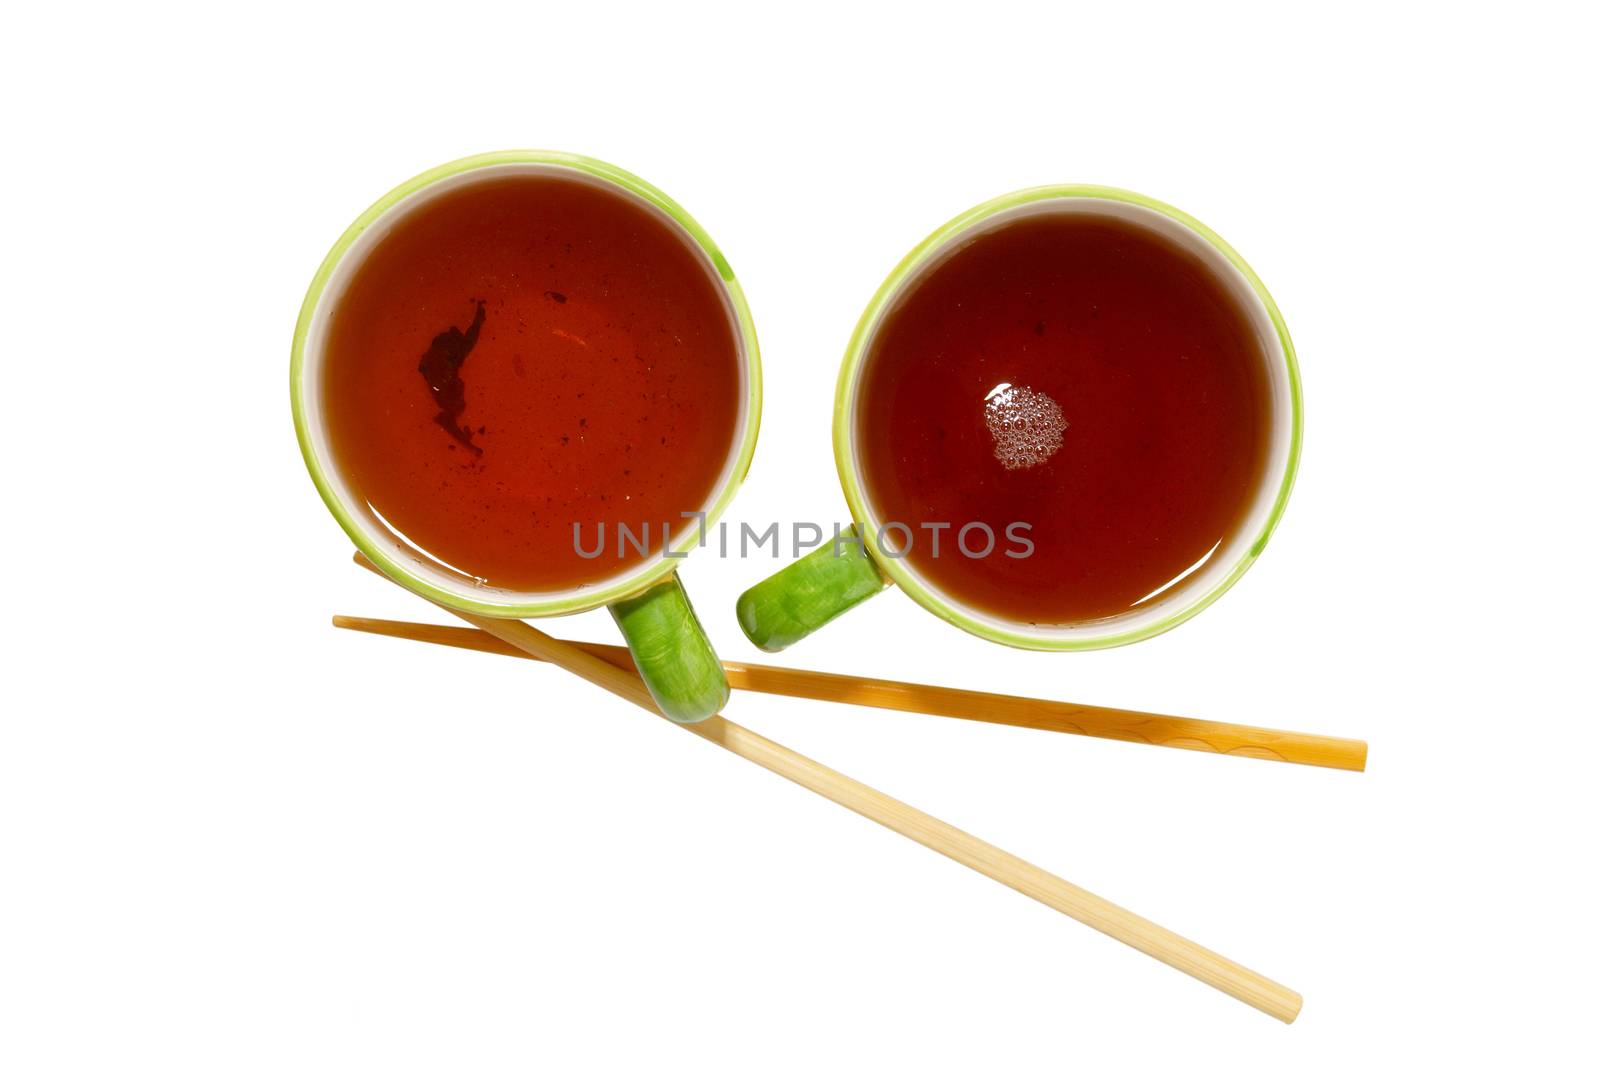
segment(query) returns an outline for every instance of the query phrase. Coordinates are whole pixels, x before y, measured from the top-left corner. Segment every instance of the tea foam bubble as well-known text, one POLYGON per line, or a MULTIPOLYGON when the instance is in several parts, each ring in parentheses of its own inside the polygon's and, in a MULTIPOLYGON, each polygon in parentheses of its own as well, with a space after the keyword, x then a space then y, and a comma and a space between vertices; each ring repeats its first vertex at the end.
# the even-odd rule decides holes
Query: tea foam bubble
POLYGON ((994 444, 994 455, 1006 470, 1026 469, 1044 463, 1061 447, 1068 424, 1058 403, 1047 395, 1024 386, 1000 383, 985 398, 985 422, 994 444))

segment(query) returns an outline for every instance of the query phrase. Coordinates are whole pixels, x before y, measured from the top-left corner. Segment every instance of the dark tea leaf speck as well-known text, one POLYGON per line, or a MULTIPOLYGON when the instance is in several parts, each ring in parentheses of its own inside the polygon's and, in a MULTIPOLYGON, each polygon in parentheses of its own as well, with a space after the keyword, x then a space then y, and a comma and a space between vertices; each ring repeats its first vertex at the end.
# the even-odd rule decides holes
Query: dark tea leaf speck
POLYGON ((472 430, 459 425, 458 420, 466 408, 465 387, 460 374, 462 366, 477 342, 485 317, 485 303, 478 299, 472 322, 465 332, 454 326, 436 335, 418 365, 418 370, 427 384, 440 411, 434 420, 454 438, 476 454, 483 453, 472 441, 472 430))

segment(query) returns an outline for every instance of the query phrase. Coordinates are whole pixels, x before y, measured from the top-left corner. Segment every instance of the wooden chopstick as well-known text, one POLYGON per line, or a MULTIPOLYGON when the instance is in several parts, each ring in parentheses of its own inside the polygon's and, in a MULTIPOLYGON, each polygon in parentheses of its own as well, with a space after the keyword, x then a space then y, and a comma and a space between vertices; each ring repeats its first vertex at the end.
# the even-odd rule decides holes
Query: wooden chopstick
MULTIPOLYGON (((531 658, 557 665, 623 698, 638 702, 641 695, 651 711, 656 709, 642 680, 631 666, 625 669, 604 660, 589 652, 549 636, 519 621, 483 617, 435 604, 504 644, 508 644, 531 658)), ((358 551, 354 557, 356 564, 386 579, 391 579, 358 551)))
MULTIPOLYGON (((1134 948, 1286 1023, 1294 1021, 1303 1003, 1300 994, 1171 931, 959 829, 721 717, 715 716, 694 724, 667 722, 721 747, 1134 948)), ((453 611, 465 620, 493 627, 493 635, 525 653, 569 669, 661 717, 640 678, 592 654, 547 635, 522 621, 486 619, 453 611), (612 674, 632 678, 632 685, 612 674), (597 673, 597 664, 611 673, 597 673)), ((357 562, 376 572, 375 567, 358 554, 357 562)))
MULTIPOLYGON (((1364 741, 1277 730, 1095 706, 732 661, 722 663, 734 689, 1029 728, 1117 740, 1354 771, 1364 771, 1368 747, 1364 741)), ((333 618, 334 627, 515 657, 541 659, 478 629, 339 615, 333 618)), ((634 666, 625 647, 567 640, 570 645, 629 672, 634 666)))

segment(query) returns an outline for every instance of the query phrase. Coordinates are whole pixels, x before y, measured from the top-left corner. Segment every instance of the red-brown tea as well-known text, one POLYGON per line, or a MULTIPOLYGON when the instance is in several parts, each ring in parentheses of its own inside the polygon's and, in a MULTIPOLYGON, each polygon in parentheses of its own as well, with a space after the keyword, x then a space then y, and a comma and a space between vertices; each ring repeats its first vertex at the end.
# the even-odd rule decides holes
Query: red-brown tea
MULTIPOLYGON (((1206 264, 1170 239, 1130 222, 1082 213, 1048 212, 1013 219, 972 239, 922 273, 899 295, 870 342, 860 386, 855 429, 866 492, 882 523, 897 521, 912 529, 907 562, 950 597, 1005 620, 1044 625, 1080 623, 1125 612, 1161 590, 1241 533, 1267 459, 1271 409, 1265 358, 1248 314, 1206 264), (994 550, 981 558, 962 554, 954 537, 972 522, 982 522, 997 536, 994 550), (1005 534, 1016 521, 1031 525, 1032 555, 1005 534), (950 523, 934 556, 929 524, 950 523)), ((976 528, 966 544, 977 555, 987 542, 976 528)))
POLYGON ((736 319, 711 268, 690 240, 654 210, 616 191, 574 178, 546 174, 495 177, 444 193, 406 216, 356 270, 331 319, 323 381, 328 430, 336 460, 358 495, 409 541, 467 577, 516 591, 558 591, 602 580, 638 564, 633 545, 620 560, 613 541, 618 525, 650 534, 652 551, 660 549, 663 524, 675 534, 696 523, 680 514, 707 508, 737 434, 741 385, 736 319), (575 552, 573 523, 578 522, 586 552, 606 532, 605 552, 590 559, 575 552))

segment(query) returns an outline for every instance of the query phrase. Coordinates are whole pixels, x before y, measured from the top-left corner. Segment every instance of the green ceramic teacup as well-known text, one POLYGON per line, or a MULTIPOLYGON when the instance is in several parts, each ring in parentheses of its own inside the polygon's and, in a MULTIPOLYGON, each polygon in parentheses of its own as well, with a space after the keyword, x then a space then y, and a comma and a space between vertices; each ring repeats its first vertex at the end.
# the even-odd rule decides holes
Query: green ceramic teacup
POLYGON ((653 698, 668 717, 683 722, 699 721, 721 710, 729 693, 725 675, 674 571, 678 561, 698 542, 702 528, 692 524, 668 546, 656 546, 652 554, 620 562, 618 571, 601 582, 565 591, 532 592, 504 590, 475 583, 416 550, 356 493, 332 457, 322 397, 325 350, 331 315, 356 268, 398 221, 433 197, 471 183, 511 174, 556 174, 602 185, 646 207, 685 237, 718 282, 737 342, 740 372, 738 426, 710 499, 701 505, 704 525, 711 525, 730 502, 749 467, 757 436, 761 401, 761 377, 756 336, 747 303, 729 265, 708 235, 683 209, 653 186, 610 164, 575 155, 540 151, 512 151, 481 155, 446 164, 411 179, 380 199, 347 229, 317 270, 304 302, 294 336, 291 369, 291 399, 298 438, 308 469, 326 505, 362 552, 389 577, 422 596, 456 610, 487 617, 518 618, 558 616, 606 606, 614 615, 653 698))
POLYGON ((1154 636, 1192 617, 1230 587, 1259 555, 1286 506, 1298 462, 1302 424, 1301 390, 1294 351, 1280 312, 1257 276, 1234 250, 1203 224, 1171 206, 1125 190, 1094 186, 1046 186, 1006 194, 969 210, 939 228, 905 257, 878 290, 855 327, 839 376, 834 407, 833 443, 839 477, 855 525, 841 540, 834 540, 746 591, 738 602, 738 619, 747 636, 764 650, 782 650, 893 583, 933 614, 975 635, 1010 646, 1038 650, 1083 650, 1121 645, 1154 636), (1066 625, 1043 625, 1000 618, 959 600, 925 577, 907 557, 884 552, 898 541, 893 518, 885 518, 868 495, 856 443, 862 373, 875 334, 909 283, 979 234, 1024 215, 1042 211, 1097 214, 1154 230, 1196 256, 1221 281, 1247 316, 1264 356, 1270 404, 1268 454, 1239 531, 1227 550, 1205 560, 1172 592, 1112 616, 1066 625))

